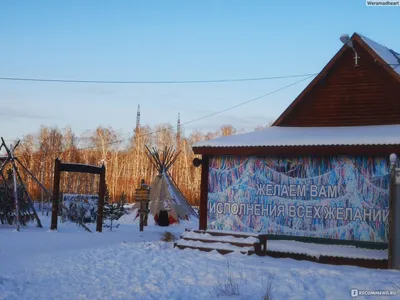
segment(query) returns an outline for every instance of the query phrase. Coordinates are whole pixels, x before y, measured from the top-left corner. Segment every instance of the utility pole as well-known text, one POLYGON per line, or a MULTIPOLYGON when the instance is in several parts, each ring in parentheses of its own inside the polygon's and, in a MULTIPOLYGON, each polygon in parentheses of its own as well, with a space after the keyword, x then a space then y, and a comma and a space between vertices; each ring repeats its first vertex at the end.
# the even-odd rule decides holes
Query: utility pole
POLYGON ((135 132, 135 136, 139 134, 140 122, 140 105, 138 105, 137 112, 136 123, 135 132))
POLYGON ((180 150, 181 132, 181 128, 180 113, 178 113, 177 127, 177 131, 176 140, 177 150, 180 150))

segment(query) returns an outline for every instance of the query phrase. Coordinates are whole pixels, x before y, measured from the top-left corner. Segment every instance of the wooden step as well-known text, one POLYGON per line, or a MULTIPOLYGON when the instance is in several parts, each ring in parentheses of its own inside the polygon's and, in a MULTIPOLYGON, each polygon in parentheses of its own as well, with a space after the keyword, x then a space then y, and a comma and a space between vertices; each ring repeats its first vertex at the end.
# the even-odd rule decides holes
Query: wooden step
POLYGON ((186 249, 186 248, 209 252, 215 250, 221 254, 226 254, 236 252, 249 255, 259 253, 261 252, 261 245, 258 236, 253 234, 246 234, 231 232, 221 232, 197 230, 185 230, 178 241, 173 245, 179 249, 186 249))
POLYGON ((226 254, 234 252, 238 252, 244 254, 255 254, 255 249, 253 244, 247 244, 239 246, 233 245, 229 243, 224 243, 218 240, 211 242, 209 240, 199 241, 201 240, 184 239, 180 239, 174 243, 174 247, 181 249, 185 249, 187 248, 192 249, 196 249, 201 251, 205 251, 209 252, 215 250, 221 254, 226 254))
MULTIPOLYGON (((235 250, 223 249, 218 249, 206 247, 201 247, 185 245, 180 245, 176 243, 175 243, 174 247, 181 249, 189 249, 198 250, 206 252, 216 251, 221 254, 224 255, 235 252, 233 251, 235 250)), ((250 253, 253 254, 253 252, 251 251, 235 251, 242 254, 246 254, 250 255, 250 253)))
POLYGON ((193 241, 197 241, 205 243, 224 243, 239 247, 254 247, 254 245, 255 243, 234 242, 230 241, 218 240, 202 239, 200 238, 184 237, 185 236, 181 237, 182 240, 193 241))
POLYGON ((180 236, 182 237, 195 238, 211 240, 232 241, 242 243, 247 243, 252 244, 256 242, 259 242, 259 238, 256 236, 247 236, 231 234, 213 234, 209 232, 205 231, 186 231, 180 236))
POLYGON ((243 233, 239 233, 228 231, 205 230, 201 230, 185 229, 185 233, 182 234, 181 238, 189 238, 193 240, 203 241, 203 240, 208 242, 212 241, 224 243, 228 243, 234 245, 241 246, 241 244, 251 244, 254 248, 254 252, 259 255, 265 255, 267 247, 267 235, 265 234, 243 233), (187 232, 188 233, 193 233, 195 236, 188 236, 187 232), (202 237, 207 234, 207 239, 202 237), (254 241, 247 241, 244 239, 249 239, 254 241), (228 238, 233 238, 230 240, 226 239, 228 238), (216 238, 210 238, 214 236, 216 238))
POLYGON ((190 230, 186 229, 185 231, 190 231, 195 233, 204 234, 206 233, 215 236, 231 236, 239 238, 243 238, 254 237, 258 238, 259 235, 257 234, 250 233, 248 234, 244 233, 228 232, 220 231, 222 232, 217 231, 213 231, 195 230, 190 230))

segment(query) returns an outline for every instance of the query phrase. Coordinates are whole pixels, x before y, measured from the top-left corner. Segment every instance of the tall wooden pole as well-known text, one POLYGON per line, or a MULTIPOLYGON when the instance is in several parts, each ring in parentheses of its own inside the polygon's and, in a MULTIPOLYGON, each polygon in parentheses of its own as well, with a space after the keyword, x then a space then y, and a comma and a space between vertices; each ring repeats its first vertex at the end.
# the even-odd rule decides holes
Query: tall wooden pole
POLYGON ((203 155, 202 159, 202 163, 201 176, 200 197, 200 212, 199 229, 202 230, 206 230, 207 228, 207 216, 208 208, 207 210, 208 200, 208 187, 209 165, 209 157, 204 155, 203 155))
POLYGON ((57 225, 59 206, 59 202, 60 182, 60 161, 58 157, 55 161, 54 170, 54 180, 53 189, 52 210, 51 225, 50 229, 53 230, 57 230, 57 225))
POLYGON ((15 165, 13 160, 14 156, 14 150, 13 145, 10 145, 11 160, 13 168, 13 183, 14 187, 13 188, 14 196, 16 211, 16 219, 15 217, 16 223, 16 227, 17 231, 20 231, 20 209, 18 197, 17 187, 16 170, 15 165))
POLYGON ((102 168, 100 173, 99 192, 99 198, 97 216, 97 222, 96 231, 98 232, 102 232, 103 222, 103 210, 104 206, 105 190, 105 175, 106 169, 104 163, 101 168, 102 168))

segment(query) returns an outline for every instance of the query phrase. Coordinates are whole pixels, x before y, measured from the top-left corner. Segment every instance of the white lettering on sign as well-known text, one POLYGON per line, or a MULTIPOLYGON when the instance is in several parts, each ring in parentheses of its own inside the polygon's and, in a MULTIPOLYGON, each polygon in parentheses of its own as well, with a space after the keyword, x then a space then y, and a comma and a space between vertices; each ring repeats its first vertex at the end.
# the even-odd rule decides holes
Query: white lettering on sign
POLYGON ((308 219, 329 219, 333 220, 364 221, 372 221, 387 222, 389 211, 386 209, 360 208, 351 208, 322 206, 314 206, 274 204, 270 204, 234 203, 226 202, 222 203, 208 202, 208 210, 210 214, 221 214, 244 215, 257 216, 284 217, 308 219))
POLYGON ((322 198, 320 199, 329 198, 338 198, 339 190, 337 185, 320 186, 318 185, 288 185, 266 184, 256 184, 256 196, 271 196, 299 198, 308 196, 311 198, 322 198))

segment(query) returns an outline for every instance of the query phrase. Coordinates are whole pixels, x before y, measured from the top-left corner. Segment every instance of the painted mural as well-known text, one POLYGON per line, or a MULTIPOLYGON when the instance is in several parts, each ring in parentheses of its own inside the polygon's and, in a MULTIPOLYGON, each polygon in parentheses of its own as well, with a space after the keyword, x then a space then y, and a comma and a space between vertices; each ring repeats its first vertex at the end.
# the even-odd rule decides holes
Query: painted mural
POLYGON ((221 230, 266 233, 280 235, 302 236, 357 241, 387 242, 389 193, 389 163, 387 158, 379 157, 354 157, 344 156, 320 158, 316 157, 299 157, 287 158, 222 156, 210 159, 208 197, 208 228, 221 230))

